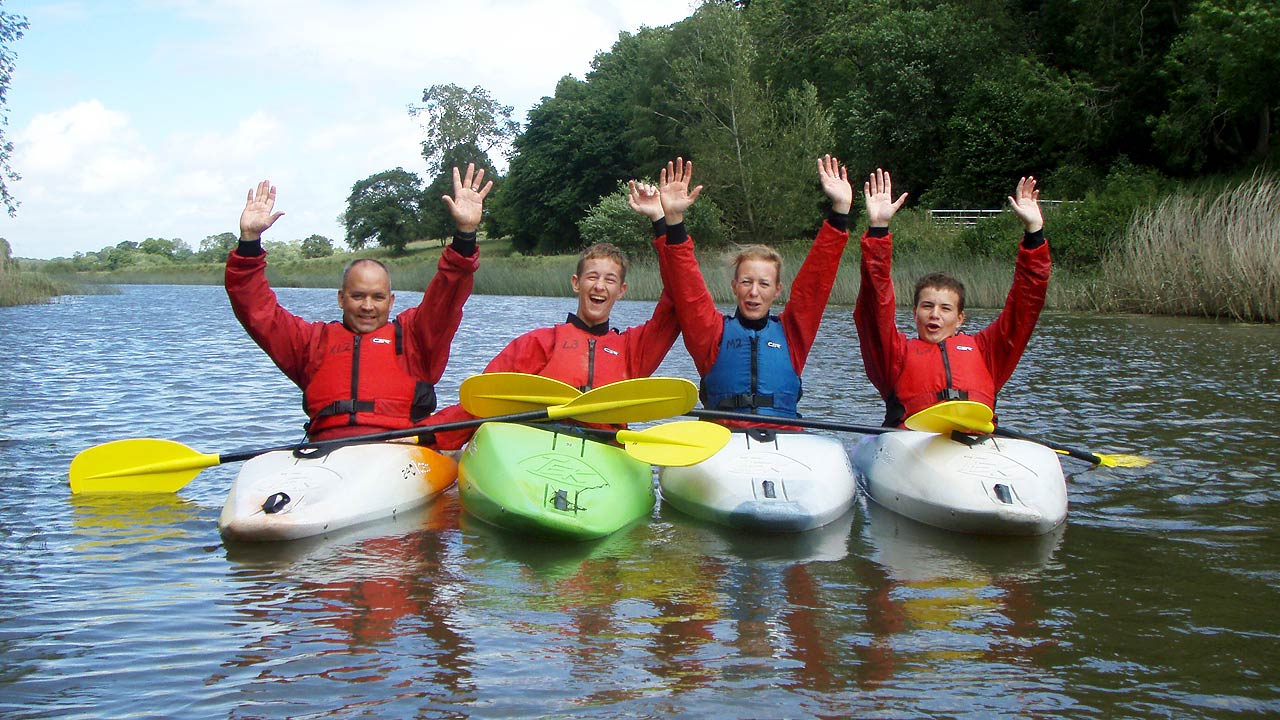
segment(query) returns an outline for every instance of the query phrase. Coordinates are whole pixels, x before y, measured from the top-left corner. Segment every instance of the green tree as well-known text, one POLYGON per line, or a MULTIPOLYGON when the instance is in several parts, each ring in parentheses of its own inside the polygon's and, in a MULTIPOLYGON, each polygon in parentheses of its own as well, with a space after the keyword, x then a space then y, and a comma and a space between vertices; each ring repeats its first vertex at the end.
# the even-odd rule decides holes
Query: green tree
POLYGON ((449 170, 448 156, 464 145, 485 156, 486 164, 490 164, 489 153, 497 149, 501 152, 519 132, 519 124, 510 118, 514 107, 501 104, 492 98, 488 91, 479 86, 466 90, 454 84, 428 86, 423 92, 422 105, 409 105, 410 116, 425 118, 423 126, 427 137, 422 142, 422 153, 430 172, 435 173, 449 170))
MULTIPOLYGON (((614 244, 634 257, 642 257, 652 252, 649 247, 653 237, 653 224, 649 219, 633 211, 628 204, 629 186, 624 182, 618 186, 617 191, 602 198, 578 223, 581 235, 586 243, 607 242, 614 244)), ((704 196, 690 208, 685 217, 685 221, 691 236, 695 238, 701 248, 722 246, 724 238, 720 222, 720 210, 710 198, 704 196)))
MULTIPOLYGON (((1026 6, 1025 22, 1035 55, 1085 90, 1089 109, 1095 115, 1098 131, 1092 144, 1080 148, 1104 174, 1111 160, 1122 154, 1144 165, 1162 166, 1166 159, 1155 148, 1147 119, 1165 106, 1169 87, 1159 71, 1195 0, 1045 0, 1026 6)), ((1075 134, 1075 127, 1058 128, 1060 134, 1075 134)))
POLYGON ((224 263, 227 257, 238 246, 239 238, 235 233, 227 232, 218 234, 205 237, 200 243, 199 249, 195 255, 195 259, 201 262, 214 263, 224 263))
MULTIPOLYGON (((941 173, 922 201, 929 206, 979 208, 1001 207, 1020 176, 1029 175, 1043 177, 1047 169, 1058 167, 1069 161, 1079 161, 1079 148, 1091 146, 1099 131, 1076 85, 1029 57, 1009 57, 1007 66, 976 79, 961 96, 943 130, 943 144, 938 160, 941 173)), ((1063 197, 1058 189, 1042 184, 1043 189, 1054 197, 1063 197)))
POLYGON ((745 26, 742 13, 728 5, 705 5, 675 31, 671 46, 688 50, 671 61, 671 81, 684 105, 679 114, 701 181, 713 190, 729 234, 759 242, 775 242, 804 234, 816 224, 819 212, 814 189, 815 158, 831 148, 832 136, 829 116, 819 102, 815 86, 806 83, 782 93, 754 78, 752 72, 758 51, 745 26))
POLYGON ((970 87, 994 63, 993 56, 1001 52, 1001 38, 991 25, 957 7, 943 4, 933 9, 892 9, 867 18, 866 22, 850 28, 848 51, 855 59, 856 69, 850 77, 849 89, 831 104, 836 137, 841 140, 840 155, 859 176, 880 166, 893 172, 894 187, 909 191, 918 199, 936 180, 940 173, 939 152, 946 144, 947 124, 970 87))
POLYGON ((612 51, 596 56, 585 81, 567 75, 558 82, 554 96, 545 99, 529 113, 526 129, 513 143, 515 150, 508 173, 492 207, 491 217, 520 252, 556 252, 577 250, 583 243, 577 223, 599 199, 613 192, 619 180, 654 174, 659 157, 664 163, 683 142, 662 101, 670 93, 665 84, 667 41, 671 34, 668 29, 646 29, 634 35, 622 32, 612 51))
POLYGON ((422 215, 422 224, 421 233, 423 237, 441 239, 443 247, 444 239, 451 236, 455 228, 452 216, 447 205, 441 200, 442 196, 453 194, 452 170, 456 166, 463 175, 469 163, 474 163, 477 170, 484 169, 486 181, 490 179, 497 180, 497 173, 486 154, 469 142, 447 150, 444 157, 444 165, 424 192, 421 203, 422 215))
POLYGON ((137 245, 141 252, 149 255, 166 258, 175 261, 188 260, 193 254, 191 248, 180 239, 148 238, 137 245))
POLYGON ((20 180, 20 175, 13 170, 10 164, 13 146, 4 132, 8 124, 7 95, 15 65, 16 54, 11 47, 17 40, 21 39, 29 24, 24 16, 6 13, 0 10, 0 198, 11 217, 16 215, 18 202, 9 190, 8 183, 20 180))
POLYGON ((354 184, 343 219, 347 232, 346 242, 353 249, 362 249, 372 241, 396 254, 403 254, 409 242, 421 236, 421 211, 422 183, 417 175, 401 167, 375 174, 354 184))
POLYGON ((314 234, 309 236, 301 241, 301 256, 307 259, 328 257, 334 254, 335 250, 332 240, 324 236, 318 234, 314 234))
POLYGON ((1171 87, 1168 109, 1153 120, 1155 140, 1174 168, 1193 172, 1234 167, 1247 160, 1265 160, 1270 150, 1274 113, 1280 112, 1280 7, 1270 0, 1205 0, 1197 4, 1161 68, 1171 87))

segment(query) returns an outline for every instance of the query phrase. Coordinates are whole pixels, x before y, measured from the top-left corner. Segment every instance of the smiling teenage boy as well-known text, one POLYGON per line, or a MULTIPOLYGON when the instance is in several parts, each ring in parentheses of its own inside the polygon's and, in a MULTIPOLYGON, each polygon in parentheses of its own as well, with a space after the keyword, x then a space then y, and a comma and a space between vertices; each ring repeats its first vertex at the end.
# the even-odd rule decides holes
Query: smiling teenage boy
MULTIPOLYGON (((611 310, 627 291, 626 276, 629 263, 626 254, 612 244, 599 243, 586 248, 580 255, 570 285, 577 298, 577 312, 569 314, 563 323, 533 330, 514 339, 488 363, 484 372, 514 372, 540 375, 561 381, 584 391, 623 380, 650 376, 659 366, 679 334, 674 304, 664 287, 649 321, 621 331, 610 326, 611 310)), ((471 438, 474 428, 436 433, 436 446, 441 449, 457 449, 471 438)), ((433 419, 445 423, 473 418, 459 404, 443 410, 433 419)))
POLYGON ((1017 255, 1014 278, 1003 309, 993 322, 973 336, 959 331, 965 319, 965 291, 963 283, 944 272, 925 275, 915 283, 913 309, 917 338, 910 339, 895 326, 896 303, 891 275, 892 237, 888 229, 890 220, 908 196, 893 198, 890 174, 878 168, 863 186, 869 227, 862 238, 861 283, 853 315, 866 374, 886 402, 885 426, 899 426, 911 415, 945 400, 972 400, 995 409, 996 395, 1011 376, 1029 340, 1045 302, 1051 264, 1049 249, 1043 235, 1043 220, 1034 177, 1022 177, 1008 203, 1024 224, 1025 231, 1017 255))

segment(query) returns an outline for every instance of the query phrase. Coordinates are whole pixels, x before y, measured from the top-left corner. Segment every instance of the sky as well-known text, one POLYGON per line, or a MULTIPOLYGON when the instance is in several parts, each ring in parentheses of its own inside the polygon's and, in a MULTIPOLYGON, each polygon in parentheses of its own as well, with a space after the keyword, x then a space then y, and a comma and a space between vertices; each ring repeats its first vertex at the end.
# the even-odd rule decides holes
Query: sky
POLYGON ((10 49, 17 55, 6 103, 6 137, 15 144, 10 166, 23 178, 8 185, 20 203, 14 219, 0 211, 0 234, 19 258, 66 257, 148 237, 182 239, 194 249, 209 235, 236 231, 247 191, 263 178, 278 186, 277 209, 286 213, 265 237, 288 242, 321 233, 341 245, 345 232, 338 219, 354 183, 380 171, 402 166, 429 181, 420 146, 425 131, 407 111, 431 85, 482 86, 519 121, 568 74, 583 79, 595 54, 609 50, 621 32, 668 25, 689 16, 698 0, 465 0, 86 0, 62 2, 1 2, 0 11, 25 16, 31 26, 10 49))

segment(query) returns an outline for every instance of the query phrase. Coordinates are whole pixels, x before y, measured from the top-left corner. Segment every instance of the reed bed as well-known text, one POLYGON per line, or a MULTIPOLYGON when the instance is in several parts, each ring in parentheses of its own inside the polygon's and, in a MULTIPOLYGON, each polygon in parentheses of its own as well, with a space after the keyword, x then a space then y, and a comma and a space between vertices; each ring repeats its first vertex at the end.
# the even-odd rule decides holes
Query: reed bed
POLYGON ((1137 214, 1118 252, 1105 266, 1099 286, 1100 310, 1195 316, 1258 322, 1280 321, 1280 184, 1275 176, 1256 172, 1249 180, 1213 195, 1182 193, 1172 195, 1147 212, 1137 214))
POLYGON ((86 286, 38 272, 18 271, 0 272, 0 307, 40 304, 48 303, 53 297, 68 295, 101 294, 111 291, 101 286, 86 286))

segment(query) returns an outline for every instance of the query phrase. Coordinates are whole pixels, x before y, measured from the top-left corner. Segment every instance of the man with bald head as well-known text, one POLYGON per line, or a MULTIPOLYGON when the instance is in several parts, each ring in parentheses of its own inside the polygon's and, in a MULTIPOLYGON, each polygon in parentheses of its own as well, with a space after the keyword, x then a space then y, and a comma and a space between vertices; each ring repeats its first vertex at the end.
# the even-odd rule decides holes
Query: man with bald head
POLYGON ((484 183, 484 171, 469 165, 464 175, 453 168, 453 196, 443 196, 457 226, 451 245, 444 249, 421 303, 389 320, 394 300, 388 269, 379 261, 367 258, 354 260, 344 271, 337 296, 342 322, 310 322, 283 309, 266 278, 266 256, 261 245, 262 233, 285 213, 274 211, 277 190, 266 180, 250 191, 240 219, 240 244, 227 258, 225 284, 234 314, 250 336, 302 391, 309 439, 317 441, 410 427, 424 422, 437 407, 434 386, 445 370, 453 338, 461 321, 462 309, 471 292, 478 261, 476 230, 481 220, 484 200, 494 183, 484 183))

